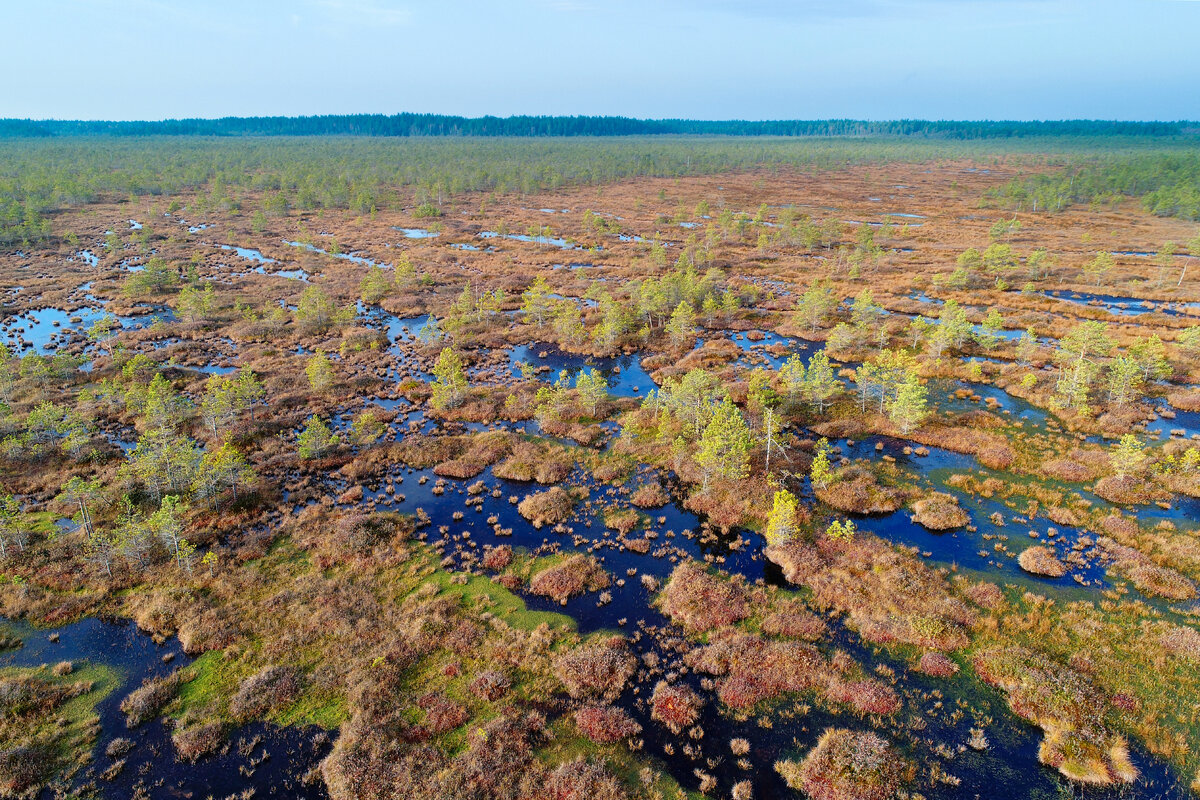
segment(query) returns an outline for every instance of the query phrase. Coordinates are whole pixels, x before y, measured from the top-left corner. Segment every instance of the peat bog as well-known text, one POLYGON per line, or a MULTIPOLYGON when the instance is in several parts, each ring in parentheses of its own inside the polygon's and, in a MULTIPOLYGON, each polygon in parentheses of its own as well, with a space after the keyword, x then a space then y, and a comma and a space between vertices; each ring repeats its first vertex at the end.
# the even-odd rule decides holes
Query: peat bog
POLYGON ((0 286, 0 795, 17 797, 592 798, 1188 798, 1200 789, 1200 269, 1200 234, 1182 170, 1154 194, 1115 191, 1110 174, 1190 158, 1172 137, 1133 157, 1104 141, 1065 137, 947 143, 865 140, 609 139, 590 152, 583 142, 306 140, 2 140, 0 286))

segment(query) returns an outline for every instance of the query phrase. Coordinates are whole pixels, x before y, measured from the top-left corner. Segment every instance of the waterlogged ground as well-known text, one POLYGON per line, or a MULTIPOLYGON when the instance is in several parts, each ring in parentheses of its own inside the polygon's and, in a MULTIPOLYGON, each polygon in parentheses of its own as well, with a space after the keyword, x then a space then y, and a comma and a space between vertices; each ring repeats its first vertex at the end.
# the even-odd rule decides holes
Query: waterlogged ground
MULTIPOLYGON (((323 732, 255 723, 238 730, 221 752, 196 763, 169 758, 172 746, 167 720, 155 720, 132 727, 120 708, 121 700, 145 681, 170 675, 175 670, 186 670, 192 661, 173 639, 158 644, 129 621, 91 618, 52 629, 37 629, 10 621, 3 624, 7 633, 23 642, 19 647, 0 652, 0 669, 31 668, 50 663, 71 662, 77 670, 96 663, 112 669, 118 682, 95 705, 95 742, 88 765, 58 788, 106 798, 172 798, 184 796, 233 796, 245 791, 298 798, 327 798, 322 783, 305 777, 329 751, 329 736, 323 732), (113 750, 114 741, 122 743, 113 750)), ((49 788, 42 795, 57 796, 49 788)))
POLYGON ((5 523, 0 608, 19 647, 0 651, 0 672, 53 664, 100 665, 117 677, 94 703, 95 726, 72 763, 15 788, 36 797, 359 797, 377 789, 433 792, 422 760, 483 797, 501 795, 495 775, 522 776, 556 796, 868 797, 1179 798, 1194 796, 1198 772, 1200 505, 1188 447, 1200 434, 1197 366, 1185 332, 1200 321, 1195 285, 1160 281, 1146 254, 1187 230, 1124 208, 1127 228, 1074 209, 995 236, 1008 212, 978 210, 1002 173, 944 166, 842 172, 824 182, 800 174, 616 187, 600 197, 568 191, 536 201, 449 204, 434 223, 422 215, 289 212, 250 223, 193 196, 168 213, 155 200, 97 205, 94 218, 73 218, 78 246, 32 248, 0 258, 4 468, 0 496, 15 498, 5 523), (839 784, 828 770, 800 781, 780 763, 814 763, 828 731, 878 734, 898 767, 839 784), (616 634, 633 659, 610 697, 573 691, 562 658, 616 634), (1060 401, 1066 350, 1083 322, 1105 326, 1088 414, 1060 401), (789 667, 785 660, 756 662, 764 642, 807 646, 810 678, 738 706, 735 688, 789 667), (873 394, 871 370, 895 353, 922 388, 922 414, 903 426, 891 396, 873 394), (1154 334, 1167 364, 1119 404, 1102 375, 1154 334), (746 428, 743 470, 705 461, 722 443, 705 428, 725 396, 746 428), (181 672, 153 719, 130 728, 120 704, 141 685, 181 672), (953 275, 960 251, 993 242, 1018 252, 1004 274, 953 275), (788 371, 820 369, 829 359, 828 401, 789 396, 788 371), (215 724, 221 745, 193 760, 180 753, 180 733, 215 724), (590 732, 575 714, 597 709, 624 719, 618 736, 590 732), (1111 454, 1126 433, 1139 448, 1133 489, 1111 454), (1095 292, 1082 268, 1098 247, 1117 259, 1095 292), (1055 253, 1054 275, 1021 267, 1035 247, 1055 253), (766 457, 763 385, 781 423, 766 457), (800 609, 803 633, 776 633, 780 608, 800 609), (799 503, 773 538, 777 491, 799 503), (1026 654, 1016 677, 996 667, 996 652, 1026 654), (828 280, 828 304, 814 322, 804 306, 828 280), (220 395, 252 371, 262 393, 220 395), (691 710, 665 708, 662 685, 691 698, 691 710), (686 575, 707 587, 679 610, 686 575), (961 340, 939 344, 937 329, 958 323, 961 340), (165 494, 184 504, 164 529, 165 494), (85 491, 64 489, 72 475, 96 481, 85 491), (590 569, 583 586, 555 569, 590 569), (831 475, 813 472, 822 447, 831 475), (730 646, 716 668, 703 655, 730 646), (497 725, 520 717, 520 736, 497 725), (689 400, 689 380, 709 386, 689 400))

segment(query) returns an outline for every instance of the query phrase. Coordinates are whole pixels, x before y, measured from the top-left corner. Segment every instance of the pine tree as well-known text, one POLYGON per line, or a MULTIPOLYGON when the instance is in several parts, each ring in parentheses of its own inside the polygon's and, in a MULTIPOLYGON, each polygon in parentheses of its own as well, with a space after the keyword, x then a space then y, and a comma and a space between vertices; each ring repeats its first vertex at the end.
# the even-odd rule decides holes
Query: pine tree
POLYGON ((305 372, 312 390, 319 393, 324 393, 331 389, 335 380, 335 374, 330 360, 324 353, 318 352, 309 358, 306 365, 305 372))
POLYGON ((716 475, 728 480, 742 480, 747 477, 751 438, 749 430, 741 413, 729 398, 725 398, 716 408, 700 440, 700 447, 695 458, 703 471, 705 490, 711 476, 716 475))
POLYGON ((1144 383, 1151 383, 1166 379, 1172 374, 1173 370, 1167 358, 1165 346, 1156 333, 1151 336, 1130 346, 1127 352, 1128 356, 1137 365, 1144 383))
POLYGON ((580 399, 587 407, 591 416, 595 417, 598 412, 599 405, 608 395, 608 382, 601 373, 594 369, 589 369, 579 373, 576 379, 575 387, 580 399))
POLYGON ((696 316, 693 307, 686 301, 682 301, 676 307, 671 317, 666 329, 673 346, 678 348, 692 345, 695 336, 696 316))
POLYGON ((23 548, 26 540, 25 530, 21 520, 21 512, 20 503, 10 494, 0 494, 0 561, 8 558, 10 548, 23 548))
POLYGON ((386 431, 386 426, 373 410, 367 409, 358 414, 353 421, 350 430, 350 440, 362 447, 368 447, 374 444, 386 431))
POLYGON ((553 326, 559 341, 569 345, 577 345, 586 340, 587 333, 582 319, 582 315, 577 305, 569 301, 563 301, 558 304, 554 317, 553 326))
POLYGON ((1029 327, 1023 332, 1016 345, 1016 355, 1019 362, 1023 365, 1030 365, 1038 353, 1039 347, 1036 335, 1033 328, 1029 327))
POLYGON ((1109 401, 1113 406, 1122 407, 1137 399, 1143 382, 1142 370, 1139 365, 1133 358, 1123 355, 1115 357, 1108 365, 1108 391, 1109 401))
POLYGON ((779 490, 774 493, 773 506, 768 518, 765 537, 769 546, 779 546, 788 543, 798 530, 796 519, 798 504, 797 498, 790 492, 786 490, 779 490))
MULTIPOLYGON (((93 322, 87 330, 88 337, 99 345, 111 359, 113 355, 113 350, 117 334, 117 322, 115 317, 110 314, 105 314, 93 322)), ((7 350, 5 354, 7 360, 7 350)))
POLYGON ((817 443, 810 471, 810 478, 813 486, 819 489, 824 489, 832 483, 834 476, 829 457, 830 449, 828 439, 823 436, 817 443))
POLYGON ((1090 410, 1089 403, 1092 385, 1101 371, 1096 358, 1108 355, 1114 345, 1107 332, 1107 323, 1096 321, 1084 321, 1072 328, 1059 342, 1059 346, 1054 356, 1055 363, 1059 366, 1058 391, 1060 401, 1085 413, 1090 410))
POLYGON ((539 275, 530 286, 522 295, 523 302, 522 312, 527 320, 538 326, 543 325, 549 316, 551 306, 550 289, 544 277, 539 275))
POLYGON ((309 417, 303 430, 297 438, 297 451, 300 458, 309 459, 320 457, 339 444, 339 439, 322 419, 314 415, 309 417))
POLYGON ((830 539, 837 541, 847 541, 853 538, 857 530, 855 523, 851 520, 847 520, 843 521, 835 520, 826 528, 826 536, 830 539))
POLYGON ((1146 459, 1144 451, 1144 446, 1134 434, 1125 434, 1110 455, 1110 461, 1116 474, 1123 477, 1136 474, 1142 469, 1146 459))
POLYGON ((228 490, 232 492, 233 498, 236 502, 239 487, 252 483, 255 479, 255 474, 243 455, 227 441, 218 448, 204 454, 193 488, 194 494, 204 498, 215 498, 228 490))
POLYGON ((798 354, 793 354, 785 362, 779 370, 779 380, 785 396, 790 403, 798 400, 805 385, 806 372, 804 362, 798 354))
POLYGON ((927 389, 915 372, 909 372, 904 381, 899 387, 895 397, 889 405, 889 416, 893 423, 899 426, 903 435, 908 435, 927 415, 927 389))
POLYGON ((1093 278, 1096 286, 1100 285, 1103 279, 1115 266, 1115 262, 1112 255, 1106 252, 1100 252, 1094 259, 1083 266, 1083 273, 1091 278, 1093 278))
POLYGON ((833 368, 825 351, 821 349, 810 358, 807 371, 804 378, 803 392, 807 401, 817 408, 819 413, 823 413, 832 398, 842 389, 834 373, 833 368))
POLYGON ((367 274, 360 283, 360 296, 363 303, 367 305, 375 305, 387 295, 391 289, 392 283, 384 269, 377 265, 370 265, 367 274))
POLYGON ((815 282, 798 298, 794 320, 796 325, 806 327, 814 333, 837 306, 837 300, 831 287, 826 283, 819 283, 815 282))
POLYGON ((999 332, 1003 326, 1003 318, 999 311, 994 307, 989 310, 975 337, 976 341, 986 350, 990 350, 996 347, 1000 340, 999 332))
POLYGON ((453 349, 446 347, 441 352, 433 370, 435 380, 432 387, 431 405, 436 409, 450 408, 461 402, 467 387, 467 381, 461 358, 453 349))
MULTIPOLYGON (((853 326, 861 332, 872 331, 884 315, 884 310, 874 302, 871 290, 865 288, 854 300, 851 307, 851 318, 853 326)), ((869 230, 866 225, 862 228, 869 230)))

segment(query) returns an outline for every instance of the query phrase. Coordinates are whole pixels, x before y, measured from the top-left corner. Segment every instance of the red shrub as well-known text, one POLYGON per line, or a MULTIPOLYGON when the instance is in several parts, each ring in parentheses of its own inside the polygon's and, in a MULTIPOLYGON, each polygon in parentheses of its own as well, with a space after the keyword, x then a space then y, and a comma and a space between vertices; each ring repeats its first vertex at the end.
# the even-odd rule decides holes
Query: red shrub
POLYGON ((710 573, 701 565, 692 560, 677 565, 660 597, 664 613, 691 633, 709 631, 744 619, 750 611, 741 588, 710 573))
POLYGON ((582 646, 557 656, 553 663, 554 672, 573 698, 601 697, 610 702, 619 696, 636 670, 636 659, 623 638, 614 636, 601 643, 582 646))
POLYGON ((933 677, 946 678, 951 677, 958 672, 959 668, 955 662, 943 653, 937 652, 926 652, 921 657, 917 666, 917 671, 933 677))
POLYGON ((701 698, 687 686, 669 684, 665 681, 661 681, 655 686, 651 700, 652 718, 662 723, 674 733, 678 734, 685 728, 693 724, 698 717, 702 702, 701 698))
POLYGON ((602 744, 611 743, 634 736, 641 732, 641 726, 622 709, 609 706, 588 706, 578 710, 573 718, 581 733, 593 741, 602 744))
POLYGON ((484 569, 497 572, 503 570, 509 566, 513 559, 513 551, 511 546, 507 545, 502 545, 487 550, 481 562, 484 569))
POLYGON ((474 694, 488 701, 494 701, 504 696, 507 692, 511 685, 511 680, 501 672, 494 670, 488 670, 478 675, 471 683, 469 688, 474 694))

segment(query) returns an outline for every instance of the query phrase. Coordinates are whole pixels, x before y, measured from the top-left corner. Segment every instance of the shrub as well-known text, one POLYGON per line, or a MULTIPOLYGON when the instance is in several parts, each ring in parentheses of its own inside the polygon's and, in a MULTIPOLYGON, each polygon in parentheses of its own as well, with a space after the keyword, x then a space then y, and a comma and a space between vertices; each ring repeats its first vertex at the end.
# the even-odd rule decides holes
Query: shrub
POLYGON ((14 797, 27 791, 38 785, 52 766, 54 760, 51 754, 45 747, 38 745, 18 745, 0 749, 0 795, 7 797, 14 797))
POLYGON ((1046 732, 1038 753, 1039 761, 1059 770, 1065 776, 1080 783, 1100 785, 1132 782, 1139 773, 1129 760, 1124 740, 1108 731, 1104 721, 1107 704, 1102 696, 1080 675, 1040 654, 1019 646, 992 646, 978 652, 972 660, 976 672, 985 683, 1003 690, 1014 713, 1036 724, 1046 732))
POLYGON ((469 687, 472 693, 479 697, 488 701, 494 701, 503 697, 511 686, 511 679, 503 673, 497 670, 488 670, 479 674, 471 683, 469 687))
POLYGON ((1066 566, 1058 559, 1054 549, 1044 546, 1033 546, 1022 551, 1018 558, 1018 563, 1022 569, 1032 574, 1050 577, 1062 577, 1066 572, 1066 566))
POLYGON ((813 641, 821 639, 828 629, 823 620, 804 607, 803 603, 798 600, 789 599, 779 603, 776 607, 764 616, 762 623, 763 632, 772 636, 803 639, 813 641))
POLYGON ((657 508, 666 504, 669 500, 669 496, 660 484, 656 481, 639 486, 630 496, 631 504, 641 508, 657 508))
POLYGON ((525 497, 518 506, 519 513, 537 528, 541 528, 544 524, 556 524, 568 520, 574 507, 574 501, 566 490, 556 486, 544 491, 531 494, 525 497))
POLYGON ((582 734, 593 741, 602 744, 608 744, 635 736, 641 732, 641 726, 628 715, 623 709, 610 706, 586 706, 575 713, 574 718, 576 725, 582 734))
POLYGON ((554 672, 572 697, 577 699, 599 697, 611 703, 619 696, 636 670, 637 660, 622 637, 613 636, 602 642, 583 645, 557 656, 553 663, 554 672))
POLYGON ((513 551, 511 546, 507 545, 502 545, 488 549, 485 553, 481 561, 483 568, 488 570, 497 572, 505 569, 512 563, 513 557, 513 551))
POLYGON ((545 783, 529 800, 623 800, 627 796, 620 782, 604 765, 580 758, 563 763, 550 773, 545 783))
POLYGON ((166 677, 146 680, 141 687, 133 691, 120 702, 120 709, 126 716, 128 727, 133 728, 157 716, 164 706, 173 699, 181 677, 177 671, 166 677))
POLYGON ((749 613, 749 608, 741 588, 710 573, 701 565, 693 561, 687 561, 678 565, 673 571, 670 579, 659 598, 664 612, 675 622, 681 625, 691 634, 712 630, 744 619, 749 613))
POLYGON ((172 739, 180 759, 193 762, 204 756, 215 752, 222 744, 224 740, 223 726, 218 722, 212 721, 178 729, 173 734, 172 739))
POLYGON ((295 670, 288 667, 268 666, 242 681, 236 693, 230 701, 230 713, 236 718, 243 721, 258 718, 283 707, 294 699, 300 693, 300 682, 295 670))
POLYGON ((697 720, 703 700, 686 685, 670 684, 665 681, 659 681, 654 688, 651 700, 652 719, 662 723, 674 733, 678 734, 697 720))
POLYGON ((968 515, 959 505, 957 500, 954 496, 939 492, 935 492, 913 503, 913 520, 927 529, 939 531, 966 526, 970 520, 968 515))
POLYGON ((845 729, 830 728, 826 730, 814 748, 801 763, 784 760, 776 763, 775 767, 791 788, 804 791, 812 800, 885 800, 898 788, 905 764, 888 741, 873 732, 858 732, 845 729))
POLYGON ((547 568, 535 574, 530 583, 530 591, 535 594, 548 597, 564 604, 571 597, 582 594, 586 591, 596 591, 608 588, 611 581, 610 577, 594 558, 579 554, 575 554, 556 565, 547 568))
POLYGON ((959 671, 958 664, 941 652, 926 652, 921 657, 916 667, 917 671, 933 677, 946 678, 951 677, 959 671))

